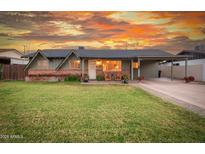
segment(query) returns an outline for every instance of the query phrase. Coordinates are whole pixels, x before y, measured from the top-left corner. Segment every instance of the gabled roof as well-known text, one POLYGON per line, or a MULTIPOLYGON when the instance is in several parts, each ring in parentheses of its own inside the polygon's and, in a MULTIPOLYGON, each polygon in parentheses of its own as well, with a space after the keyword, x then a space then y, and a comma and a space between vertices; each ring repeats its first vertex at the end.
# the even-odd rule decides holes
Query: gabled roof
POLYGON ((0 52, 6 52, 13 51, 18 54, 22 56, 24 54, 18 51, 19 50, 14 49, 10 48, 12 49, 6 48, 0 48, 0 52))
POLYGON ((181 55, 185 53, 198 53, 205 54, 205 50, 184 50, 180 52, 176 55, 181 55))
MULTIPOLYGON (((128 58, 147 57, 163 57, 174 56, 174 55, 161 50, 155 49, 151 49, 133 50, 109 50, 111 49, 105 50, 94 50, 84 49, 80 50, 64 49, 48 49, 44 50, 39 51, 48 58, 66 58, 66 57, 69 53, 74 51, 76 55, 81 58, 128 58)), ((36 53, 31 53, 24 56, 22 57, 27 57, 32 58, 35 54, 36 53)))
MULTIPOLYGON (((42 54, 48 58, 65 58, 68 54, 70 51, 67 49, 47 49, 43 50, 39 50, 42 54)), ((34 52, 26 54, 25 55, 21 57, 26 58, 24 57, 28 58, 26 57, 31 58, 35 55, 35 53, 37 52, 34 52)))
POLYGON ((59 70, 62 66, 72 54, 76 55, 77 58, 78 56, 74 50, 69 52, 68 53, 65 59, 57 66, 56 70, 59 70))
POLYGON ((172 54, 165 52, 161 50, 154 49, 150 49, 134 50, 88 50, 85 49, 81 50, 77 50, 79 57, 90 58, 129 58, 146 57, 152 57, 161 56, 159 57, 168 56, 173 56, 172 54))
POLYGON ((65 58, 67 56, 69 52, 72 52, 67 49, 45 49, 47 50, 42 50, 41 53, 42 53, 48 58, 56 58, 54 57, 65 58))
POLYGON ((31 58, 37 53, 35 52, 31 52, 26 54, 22 56, 20 57, 22 58, 31 58))
POLYGON ((42 53, 41 52, 40 50, 37 50, 37 52, 35 52, 35 54, 30 61, 26 66, 24 69, 25 70, 28 68, 35 59, 39 54, 46 59, 48 58, 42 53))

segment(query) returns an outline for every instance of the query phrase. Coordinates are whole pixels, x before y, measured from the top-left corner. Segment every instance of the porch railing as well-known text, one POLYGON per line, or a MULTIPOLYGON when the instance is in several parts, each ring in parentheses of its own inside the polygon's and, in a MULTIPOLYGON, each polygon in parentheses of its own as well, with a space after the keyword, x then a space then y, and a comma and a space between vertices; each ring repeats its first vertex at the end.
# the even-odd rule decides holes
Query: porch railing
POLYGON ((121 80, 122 76, 122 72, 118 71, 120 72, 115 72, 117 71, 113 72, 109 71, 109 73, 107 70, 105 73, 104 71, 104 76, 106 81, 112 80, 116 80, 117 81, 121 80))

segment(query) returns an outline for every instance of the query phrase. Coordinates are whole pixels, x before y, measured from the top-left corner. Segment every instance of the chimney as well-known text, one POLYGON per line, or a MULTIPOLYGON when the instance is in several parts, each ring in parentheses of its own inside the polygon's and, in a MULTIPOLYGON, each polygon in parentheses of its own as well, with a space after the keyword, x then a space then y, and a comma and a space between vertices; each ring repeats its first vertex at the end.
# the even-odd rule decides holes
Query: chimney
POLYGON ((84 50, 85 49, 84 46, 79 46, 78 49, 80 50, 84 50))

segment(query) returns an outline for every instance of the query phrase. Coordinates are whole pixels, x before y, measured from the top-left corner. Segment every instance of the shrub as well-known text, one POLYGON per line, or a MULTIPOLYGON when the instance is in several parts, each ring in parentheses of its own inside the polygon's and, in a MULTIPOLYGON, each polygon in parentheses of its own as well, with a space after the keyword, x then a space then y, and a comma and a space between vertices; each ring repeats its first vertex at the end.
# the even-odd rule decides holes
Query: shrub
POLYGON ((190 82, 194 81, 196 79, 192 76, 190 76, 188 77, 190 82))
POLYGON ((188 76, 190 77, 184 77, 184 79, 186 83, 194 81, 196 79, 192 76, 188 76))
POLYGON ((104 75, 97 75, 96 80, 99 81, 104 81, 105 80, 104 75))
POLYGON ((69 75, 66 77, 65 77, 64 81, 67 82, 73 82, 80 81, 80 77, 81 79, 80 75, 76 75, 78 74, 74 75, 69 75))

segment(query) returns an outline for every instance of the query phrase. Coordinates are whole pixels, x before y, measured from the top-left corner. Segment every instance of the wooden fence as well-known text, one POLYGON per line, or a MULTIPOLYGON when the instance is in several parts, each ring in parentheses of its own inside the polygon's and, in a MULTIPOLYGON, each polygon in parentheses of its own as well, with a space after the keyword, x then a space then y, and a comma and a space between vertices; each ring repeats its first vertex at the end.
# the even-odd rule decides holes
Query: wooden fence
POLYGON ((11 65, 3 64, 3 68, 2 75, 3 78, 1 79, 6 80, 25 80, 25 75, 26 77, 27 72, 24 71, 25 65, 13 64, 11 65))

